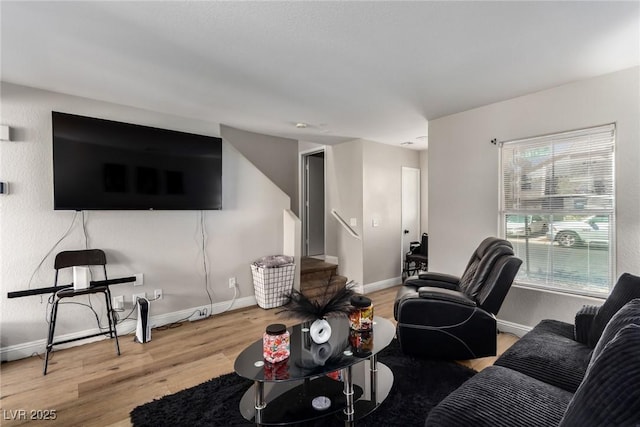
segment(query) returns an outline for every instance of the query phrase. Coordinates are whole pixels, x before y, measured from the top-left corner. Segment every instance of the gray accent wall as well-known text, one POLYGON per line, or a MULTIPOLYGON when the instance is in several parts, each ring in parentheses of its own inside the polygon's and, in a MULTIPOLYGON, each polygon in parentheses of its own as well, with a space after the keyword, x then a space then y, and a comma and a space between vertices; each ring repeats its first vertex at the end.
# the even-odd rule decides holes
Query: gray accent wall
POLYGON ((298 185, 298 141, 291 139, 272 136, 251 132, 224 125, 220 125, 221 136, 232 145, 291 198, 291 209, 299 218, 298 185))
POLYGON ((399 278, 401 274, 401 176, 403 166, 418 168, 420 155, 418 151, 362 140, 354 140, 326 148, 327 188, 327 234, 326 242, 327 254, 339 257, 339 272, 362 285, 367 285, 399 278), (348 223, 352 217, 358 222, 353 228, 360 236, 360 241, 347 234, 330 213, 330 209, 336 209, 348 223), (379 226, 372 226, 374 218, 379 226))
POLYGON ((369 284, 401 276, 402 208, 401 198, 402 192, 402 167, 420 168, 419 151, 367 141, 363 145, 363 216, 364 258, 364 283, 369 284), (373 226, 374 219, 377 225, 373 226))
MULTIPOLYGON (((489 143, 494 138, 504 141, 594 126, 615 122, 617 127, 616 150, 616 277, 625 272, 640 275, 640 149, 640 67, 630 69, 558 87, 429 121, 429 202, 428 213, 430 244, 430 270, 457 274, 461 273, 472 251, 484 237, 498 234, 499 193, 498 189, 499 161, 498 146, 489 143)), ((523 288, 516 284, 509 293, 498 317, 502 320, 532 327, 545 317, 572 322, 576 310, 584 304, 602 303, 602 300, 523 288)))
POLYGON ((327 146, 325 151, 327 216, 325 246, 327 255, 337 256, 339 260, 338 273, 362 285, 363 281, 363 240, 359 240, 348 234, 331 213, 331 209, 335 209, 344 219, 348 224, 351 218, 355 218, 357 225, 351 227, 362 237, 363 199, 363 179, 362 140, 355 140, 332 146, 327 146))

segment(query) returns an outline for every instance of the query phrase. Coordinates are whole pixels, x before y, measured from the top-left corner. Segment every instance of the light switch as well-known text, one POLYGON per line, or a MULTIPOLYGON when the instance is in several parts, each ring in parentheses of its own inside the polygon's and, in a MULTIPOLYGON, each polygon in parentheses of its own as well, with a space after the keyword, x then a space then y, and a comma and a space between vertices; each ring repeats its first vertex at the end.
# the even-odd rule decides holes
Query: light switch
POLYGON ((380 224, 378 219, 373 219, 372 222, 372 227, 378 227, 380 224))
POLYGON ((10 139, 10 130, 9 126, 4 125, 0 125, 0 140, 5 141, 9 141, 10 139))
POLYGON ((350 226, 354 227, 357 226, 357 218, 350 218, 350 226))

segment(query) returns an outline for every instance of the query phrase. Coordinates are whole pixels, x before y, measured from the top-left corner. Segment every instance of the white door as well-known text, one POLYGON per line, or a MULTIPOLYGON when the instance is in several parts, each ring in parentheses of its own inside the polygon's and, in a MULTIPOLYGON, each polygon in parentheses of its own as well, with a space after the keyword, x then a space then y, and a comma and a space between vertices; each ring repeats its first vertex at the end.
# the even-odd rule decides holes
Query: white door
POLYGON ((410 242, 415 241, 420 241, 421 234, 420 227, 420 169, 407 167, 402 167, 401 220, 402 227, 401 232, 401 265, 404 266, 404 259, 405 255, 409 250, 410 242))

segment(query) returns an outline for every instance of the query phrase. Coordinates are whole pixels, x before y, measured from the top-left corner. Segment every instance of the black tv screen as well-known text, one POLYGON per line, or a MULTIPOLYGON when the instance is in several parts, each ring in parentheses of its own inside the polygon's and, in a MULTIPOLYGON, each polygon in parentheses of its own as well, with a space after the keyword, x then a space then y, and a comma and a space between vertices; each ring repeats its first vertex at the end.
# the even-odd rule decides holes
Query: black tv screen
POLYGON ((53 142, 54 210, 215 210, 222 208, 222 139, 215 137, 199 135, 58 112, 52 113, 53 142))

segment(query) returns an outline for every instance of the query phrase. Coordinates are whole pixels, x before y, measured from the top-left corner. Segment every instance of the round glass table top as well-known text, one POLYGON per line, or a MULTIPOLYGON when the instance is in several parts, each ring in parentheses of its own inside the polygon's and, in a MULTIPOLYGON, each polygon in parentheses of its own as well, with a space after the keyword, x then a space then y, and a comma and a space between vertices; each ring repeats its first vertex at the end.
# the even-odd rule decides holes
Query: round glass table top
POLYGON ((395 335, 395 328, 389 320, 375 316, 372 331, 360 332, 349 329, 349 320, 345 317, 327 318, 331 326, 331 335, 328 341, 322 344, 317 344, 313 342, 309 333, 310 322, 301 323, 288 329, 290 336, 290 357, 281 362, 272 364, 264 360, 262 337, 242 351, 236 359, 234 367, 236 373, 243 377, 254 381, 265 382, 278 382, 299 380, 333 372, 347 367, 369 358, 389 345, 395 335))

